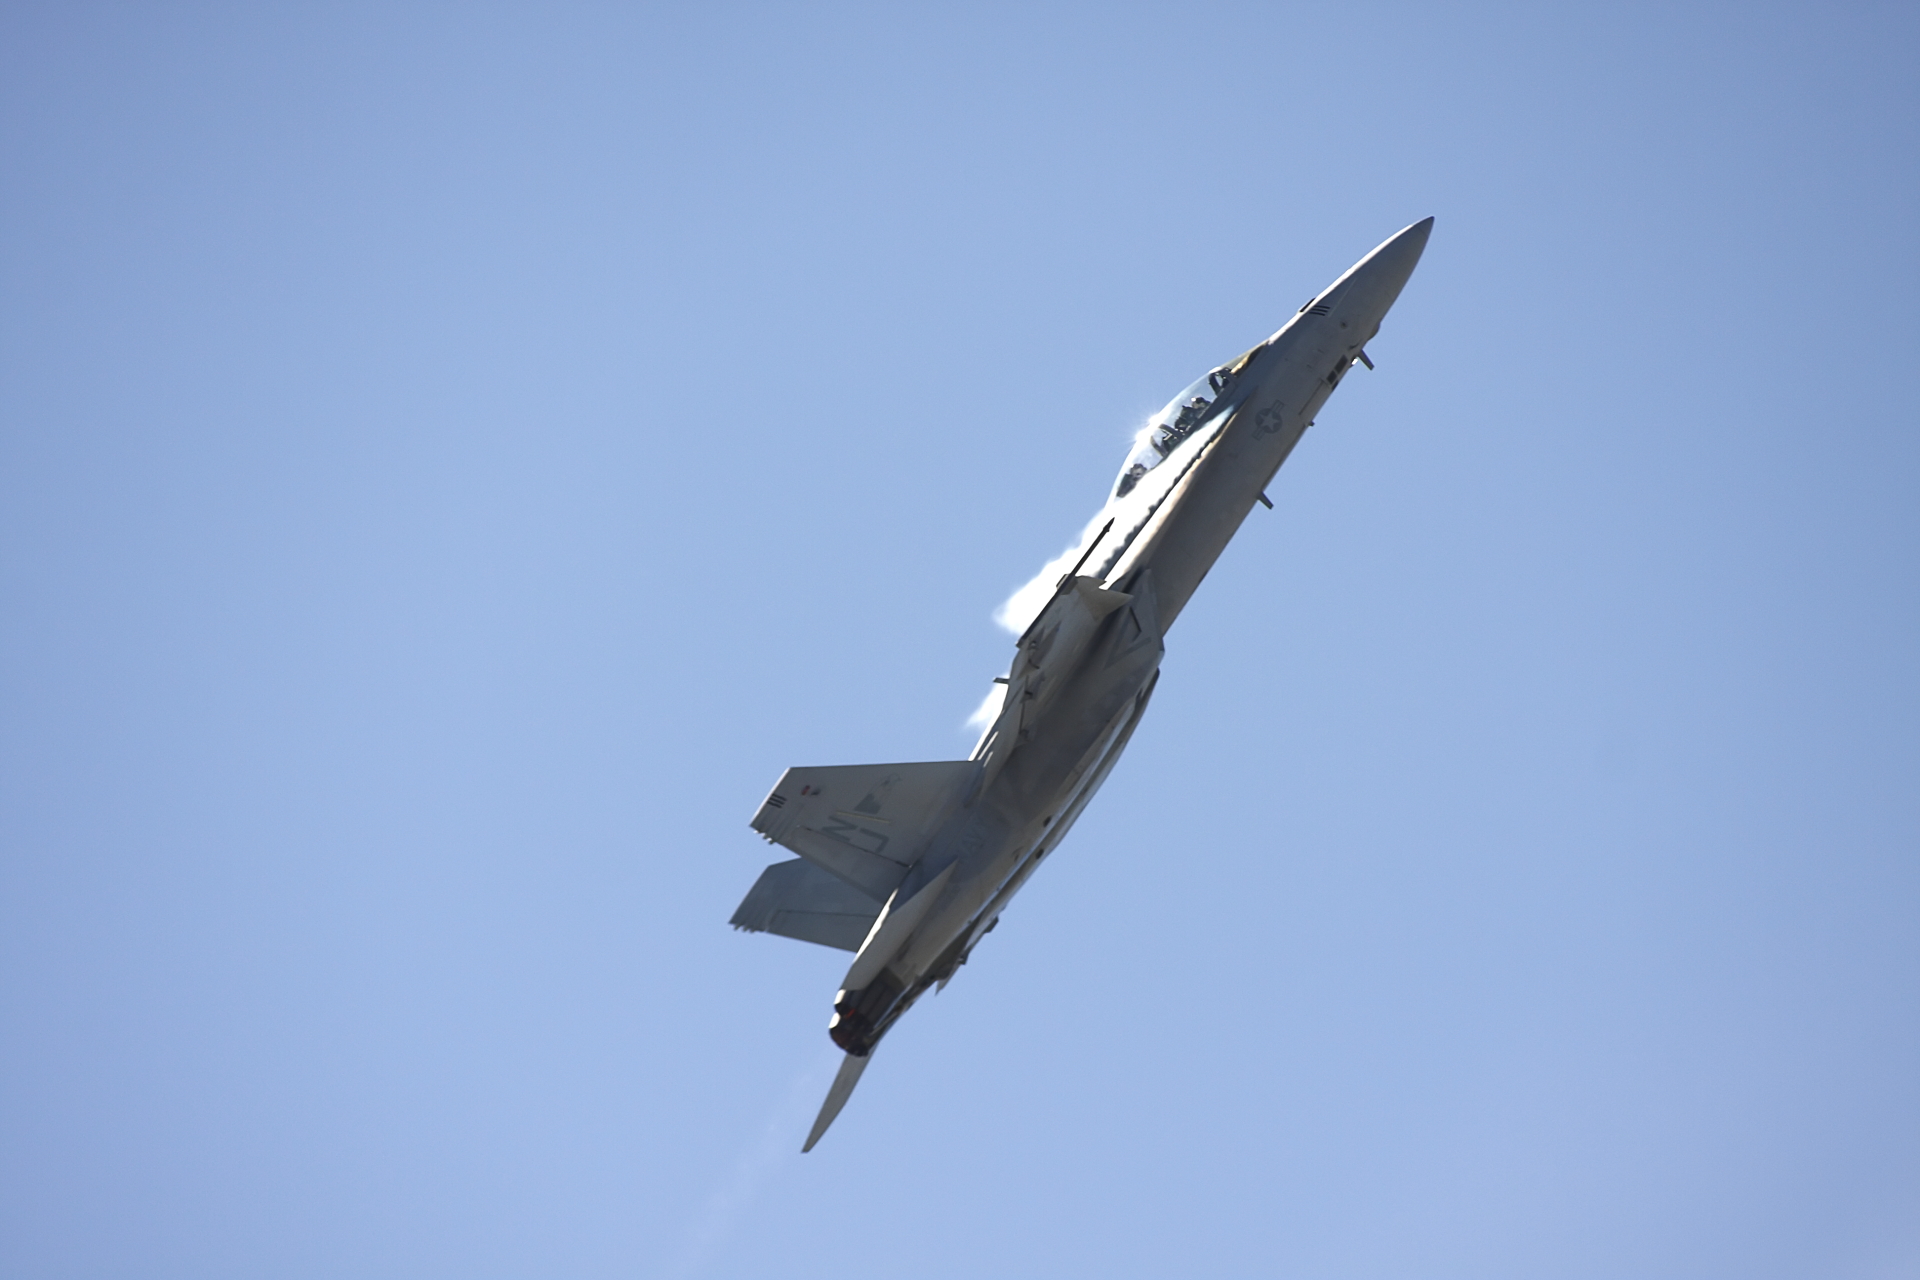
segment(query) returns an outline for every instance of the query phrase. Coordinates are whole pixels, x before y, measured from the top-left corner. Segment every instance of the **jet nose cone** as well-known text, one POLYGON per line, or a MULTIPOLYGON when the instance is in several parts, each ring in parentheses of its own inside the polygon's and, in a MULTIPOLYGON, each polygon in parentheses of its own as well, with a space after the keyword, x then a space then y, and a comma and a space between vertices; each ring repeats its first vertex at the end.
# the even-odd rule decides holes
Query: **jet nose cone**
POLYGON ((1360 270, 1370 274, 1385 275, 1397 272, 1402 284, 1417 264, 1429 239, 1434 221, 1434 217, 1429 217, 1405 228, 1381 244, 1360 263, 1360 270))
POLYGON ((1429 217, 1405 228, 1384 242, 1354 266, 1340 283, 1346 286, 1344 302, 1369 314, 1375 322, 1392 306, 1420 259, 1430 235, 1434 219, 1429 217))

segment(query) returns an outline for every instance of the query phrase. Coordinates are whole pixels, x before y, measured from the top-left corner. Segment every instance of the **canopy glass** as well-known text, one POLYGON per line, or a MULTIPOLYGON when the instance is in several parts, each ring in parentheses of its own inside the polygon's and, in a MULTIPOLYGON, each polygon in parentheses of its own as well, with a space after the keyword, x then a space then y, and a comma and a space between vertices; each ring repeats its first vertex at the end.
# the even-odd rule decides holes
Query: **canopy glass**
POLYGON ((1242 371, 1259 348, 1255 348, 1235 360, 1210 371, 1184 390, 1149 420, 1136 439, 1135 446, 1127 458, 1116 481, 1113 497, 1122 497, 1134 489, 1145 475, 1168 457, 1180 443, 1201 426, 1210 416, 1221 397, 1231 389, 1235 377, 1242 371))

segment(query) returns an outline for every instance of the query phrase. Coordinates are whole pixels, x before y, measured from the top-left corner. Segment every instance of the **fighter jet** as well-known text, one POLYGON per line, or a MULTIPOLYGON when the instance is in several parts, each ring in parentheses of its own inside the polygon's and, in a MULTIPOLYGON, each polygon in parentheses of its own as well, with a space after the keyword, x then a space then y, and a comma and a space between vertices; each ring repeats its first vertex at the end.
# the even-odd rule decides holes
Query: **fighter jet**
POLYGON ((1421 257, 1434 221, 1430 217, 1394 235, 1307 302, 1271 337, 1202 376, 1146 422, 1065 574, 1019 639, 995 715, 967 760, 793 768, 784 773, 751 819, 753 830, 800 856, 767 867, 733 915, 732 925, 839 948, 855 954, 834 1003, 828 1034, 846 1055, 802 1150, 811 1150, 845 1104, 883 1036, 923 993, 949 982, 1045 857, 1057 849, 1124 751, 1155 690, 1167 631, 1253 507, 1296 444, 1355 362, 1374 367, 1366 349, 1421 257))

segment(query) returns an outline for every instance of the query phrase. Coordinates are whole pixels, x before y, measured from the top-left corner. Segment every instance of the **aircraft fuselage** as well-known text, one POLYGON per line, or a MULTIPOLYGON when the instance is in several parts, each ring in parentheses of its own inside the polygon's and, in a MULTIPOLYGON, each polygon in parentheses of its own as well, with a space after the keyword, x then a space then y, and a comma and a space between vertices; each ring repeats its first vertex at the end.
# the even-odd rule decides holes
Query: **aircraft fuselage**
POLYGON ((1164 636, 1319 411, 1375 334, 1425 246, 1430 219, 1390 239, 1311 301, 1226 377, 1200 426, 1158 469, 1180 467, 1170 484, 1141 485, 1109 502, 1113 522, 1088 549, 1085 572, 1063 576, 1052 600, 1020 638, 1001 712, 971 757, 982 766, 976 787, 915 862, 852 967, 836 1000, 830 1035, 847 1052, 864 1056, 920 993, 950 977, 1047 853, 1058 846, 1124 750, 1157 681, 1164 636), (939 882, 934 898, 908 928, 888 929, 895 904, 907 904, 939 882))
POLYGON ((1075 557, 1018 641, 998 712, 967 761, 789 769, 765 800, 752 825, 801 857, 768 868, 733 918, 737 928, 777 932, 856 952, 835 1001, 828 1034, 848 1054, 806 1145, 809 1150, 846 1101, 876 1043, 924 991, 951 978, 1032 872, 1060 844, 1124 750, 1155 689, 1166 633, 1317 414, 1371 340, 1421 256, 1433 221, 1427 218, 1388 240, 1305 305, 1272 337, 1203 377, 1148 422, 1075 557))

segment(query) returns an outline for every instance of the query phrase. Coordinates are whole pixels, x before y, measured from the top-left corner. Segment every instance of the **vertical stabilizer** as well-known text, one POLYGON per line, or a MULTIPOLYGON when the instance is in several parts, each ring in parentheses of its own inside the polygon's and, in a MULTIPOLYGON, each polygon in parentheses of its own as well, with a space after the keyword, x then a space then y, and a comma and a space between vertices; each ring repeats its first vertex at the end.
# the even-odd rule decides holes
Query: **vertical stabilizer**
POLYGON ((851 1095, 872 1056, 847 1054, 844 1059, 802 1149, 803 1153, 810 1151, 831 1125, 851 1095))

